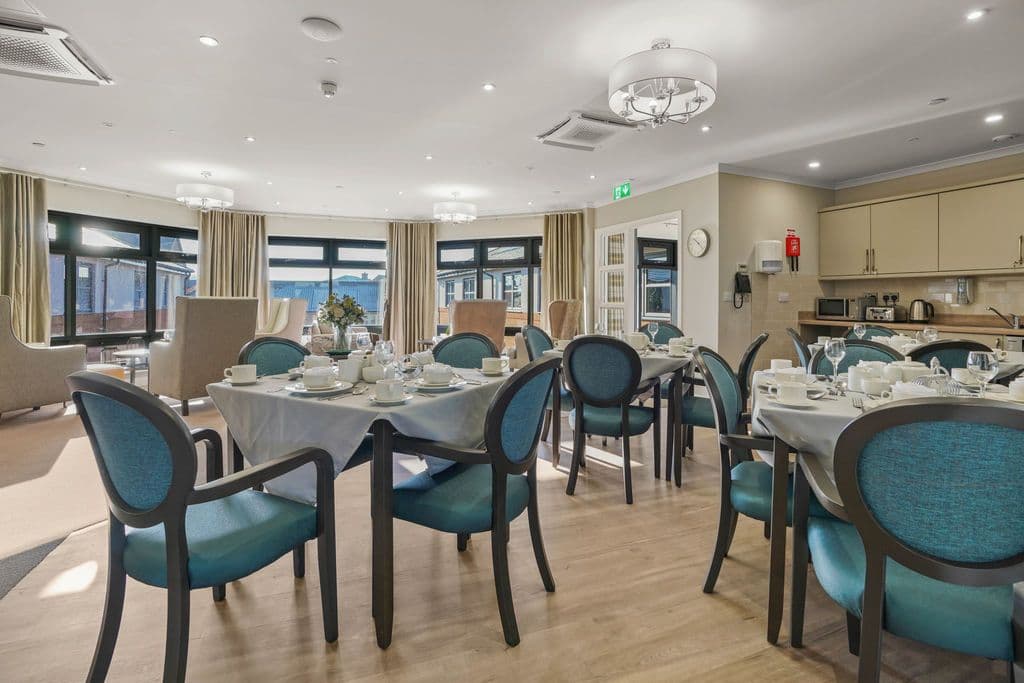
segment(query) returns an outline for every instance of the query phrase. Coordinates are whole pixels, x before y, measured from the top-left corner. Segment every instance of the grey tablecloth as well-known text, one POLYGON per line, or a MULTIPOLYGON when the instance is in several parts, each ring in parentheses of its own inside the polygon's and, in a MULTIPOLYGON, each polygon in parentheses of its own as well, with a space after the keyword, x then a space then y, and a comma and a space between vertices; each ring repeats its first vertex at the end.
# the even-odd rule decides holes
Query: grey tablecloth
MULTIPOLYGON (((208 385, 209 394, 224 417, 231 434, 249 463, 258 464, 301 448, 318 447, 328 451, 334 460, 336 475, 344 468, 375 420, 386 419, 401 434, 467 446, 476 446, 482 441, 484 420, 491 399, 506 378, 486 378, 479 371, 459 370, 468 380, 484 382, 480 385, 466 385, 452 392, 415 397, 405 404, 391 407, 379 407, 370 402, 371 391, 359 396, 349 395, 329 401, 294 396, 284 391, 273 391, 289 383, 283 379, 265 378, 258 384, 245 387, 233 387, 221 382, 208 385)), ((315 501, 315 468, 307 466, 269 482, 266 489, 280 495, 305 502, 315 501)))
MULTIPOLYGON (((670 356, 664 352, 651 352, 640 356, 642 367, 641 382, 672 373, 689 364, 692 360, 692 355, 688 354, 678 357, 670 356)), ((559 350, 548 350, 543 354, 562 358, 563 352, 559 350)))

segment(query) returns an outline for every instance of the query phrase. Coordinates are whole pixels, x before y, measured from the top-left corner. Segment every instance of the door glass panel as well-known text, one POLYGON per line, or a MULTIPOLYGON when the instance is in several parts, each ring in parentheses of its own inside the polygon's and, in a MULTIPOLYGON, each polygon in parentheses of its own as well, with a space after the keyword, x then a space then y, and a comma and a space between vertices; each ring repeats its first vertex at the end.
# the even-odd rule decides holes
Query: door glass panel
POLYGON ((625 235, 620 233, 608 235, 605 239, 605 262, 603 265, 609 266, 616 265, 622 265, 624 262, 624 251, 625 235))
POLYGON ((624 281, 625 277, 623 271, 608 271, 603 274, 604 278, 605 302, 610 303, 624 303, 624 281))
POLYGON ((623 331, 624 314, 623 309, 617 308, 604 308, 600 310, 604 323, 607 327, 607 333, 613 335, 623 331))

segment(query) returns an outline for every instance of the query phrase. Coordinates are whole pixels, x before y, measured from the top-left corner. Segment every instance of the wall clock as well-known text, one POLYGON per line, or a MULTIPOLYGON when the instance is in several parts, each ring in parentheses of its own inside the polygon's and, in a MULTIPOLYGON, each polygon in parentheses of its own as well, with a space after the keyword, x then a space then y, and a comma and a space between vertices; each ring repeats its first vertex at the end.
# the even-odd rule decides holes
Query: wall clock
POLYGON ((694 257, 698 258, 704 256, 707 252, 710 246, 710 236, 707 230, 702 228, 697 228, 690 232, 687 238, 687 248, 689 253, 694 257))

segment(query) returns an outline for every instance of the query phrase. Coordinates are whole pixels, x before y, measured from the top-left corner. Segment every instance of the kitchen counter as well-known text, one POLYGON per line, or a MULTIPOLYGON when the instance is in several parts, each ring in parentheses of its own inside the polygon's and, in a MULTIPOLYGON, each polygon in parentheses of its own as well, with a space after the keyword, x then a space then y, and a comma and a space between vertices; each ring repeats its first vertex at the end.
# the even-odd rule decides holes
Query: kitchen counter
MULTIPOLYGON (((1014 329, 1007 326, 981 325, 952 322, 944 322, 941 317, 937 317, 930 323, 907 323, 864 321, 868 324, 875 324, 897 330, 914 331, 919 331, 928 326, 936 328, 940 333, 950 333, 992 335, 1000 336, 1005 335, 1024 336, 1024 329, 1014 329)), ((828 320, 818 319, 814 317, 812 312, 800 312, 798 321, 800 325, 810 326, 847 328, 853 325, 853 321, 828 320)))

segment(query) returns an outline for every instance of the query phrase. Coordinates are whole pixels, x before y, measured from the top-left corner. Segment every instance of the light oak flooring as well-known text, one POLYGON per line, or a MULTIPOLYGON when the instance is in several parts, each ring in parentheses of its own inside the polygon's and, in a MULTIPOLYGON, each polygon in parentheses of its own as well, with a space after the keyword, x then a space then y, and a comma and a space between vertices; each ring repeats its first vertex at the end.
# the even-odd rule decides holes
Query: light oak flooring
MULTIPOLYGON (((804 649, 793 649, 786 642, 789 611, 779 647, 765 642, 768 546, 760 523, 742 518, 713 596, 701 592, 717 524, 718 468, 712 435, 698 430, 697 452, 685 462, 682 490, 652 477, 650 436, 633 439, 635 505, 624 505, 617 443, 591 440, 591 463, 572 498, 564 494, 566 471, 539 464, 542 525, 558 592, 545 594, 536 569, 525 518, 512 523, 511 574, 522 643, 509 649, 503 641, 493 588, 489 538, 474 535, 468 552, 457 554, 455 537, 395 522, 395 626, 392 646, 385 652, 376 647, 370 611, 369 467, 345 473, 337 481, 340 640, 332 646, 323 642, 314 544, 307 551, 307 578, 294 580, 289 557, 228 588, 226 602, 214 605, 209 590, 193 592, 188 676, 193 681, 534 681, 626 680, 649 681, 849 681, 855 678, 856 658, 847 652, 844 613, 826 598, 811 574, 804 649)), ((82 681, 88 669, 102 610, 105 576, 106 527, 102 522, 73 533, 0 602, 0 681, 82 681)), ((5 536, 16 518, 21 544, 46 540, 47 533, 93 522, 100 493, 77 419, 47 407, 35 414, 5 416, 0 426, 0 519, 5 536), (63 454, 76 462, 65 471, 55 466, 63 454), (31 514, 12 512, 13 504, 33 506, 31 514), (16 493, 25 485, 36 486, 34 497, 16 493), (73 512, 63 512, 65 497, 75 500, 73 512), (35 516, 57 516, 56 524, 35 516)), ((165 592, 129 581, 122 627, 108 681, 155 681, 160 679, 164 642, 165 592)), ((884 679, 900 681, 1004 681, 1005 665, 887 637, 884 649, 884 679)), ((224 426, 210 403, 197 407, 188 421, 194 426, 224 426)), ((396 479, 418 468, 418 462, 396 461, 396 479)))

